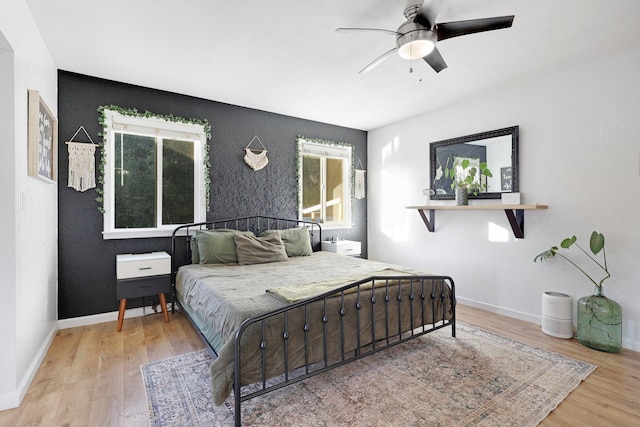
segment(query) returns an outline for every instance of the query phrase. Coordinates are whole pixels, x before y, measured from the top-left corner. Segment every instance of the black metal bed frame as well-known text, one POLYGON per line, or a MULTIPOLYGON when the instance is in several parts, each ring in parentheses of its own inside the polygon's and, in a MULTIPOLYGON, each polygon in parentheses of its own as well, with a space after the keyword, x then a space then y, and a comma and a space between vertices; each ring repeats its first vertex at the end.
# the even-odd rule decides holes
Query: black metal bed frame
MULTIPOLYGON (((448 276, 420 275, 403 276, 372 276, 343 286, 314 297, 301 301, 244 321, 235 335, 234 378, 233 390, 235 407, 234 411, 235 425, 241 426, 241 406, 242 402, 314 376, 434 331, 451 325, 452 337, 456 337, 455 298, 455 287, 453 279, 448 276), (261 381, 249 386, 243 392, 242 375, 242 338, 251 327, 260 331, 261 381), (273 345, 282 347, 284 372, 274 379, 267 376, 266 349, 273 345), (289 362, 288 342, 294 334, 302 334, 304 345, 304 363, 293 367, 289 362), (309 351, 309 334, 314 324, 322 324, 322 357, 315 361, 309 351), (331 321, 340 323, 340 350, 338 354, 328 354, 328 325, 331 321), (277 343, 270 342, 265 338, 266 324, 279 316, 282 323, 282 332, 277 343), (289 326, 289 313, 300 310, 304 312, 303 328, 294 330, 289 326), (375 304, 384 304, 383 331, 376 330, 375 304), (346 328, 344 318, 350 310, 355 310, 356 330, 346 328), (320 304, 324 307, 321 319, 310 318, 309 310, 315 304, 320 304), (329 300, 339 298, 340 309, 333 312, 327 309, 329 300), (403 324, 403 298, 407 298, 409 325, 403 324), (371 321, 370 334, 363 335, 360 325, 367 320, 371 321), (355 348, 345 348, 345 343, 350 334, 355 334, 355 348), (442 306, 442 317, 435 318, 438 304, 442 306), (426 309, 430 304, 432 313, 430 318, 426 318, 426 309), (445 307, 450 303, 451 316, 447 318, 445 307), (362 319, 363 313, 370 313, 371 319, 362 319), (398 325, 390 325, 391 319, 396 319, 398 325), (347 294, 355 294, 348 298, 347 294), (421 320, 416 324, 416 318, 421 320)), ((275 224, 277 228, 303 224, 319 230, 317 247, 321 243, 321 227, 316 223, 272 217, 255 216, 228 220, 214 221, 185 225, 175 229, 172 238, 172 253, 176 254, 176 237, 182 233, 178 230, 186 230, 186 260, 190 261, 190 230, 204 229, 211 226, 215 228, 228 228, 231 223, 235 229, 258 231, 265 230, 275 224), (267 227, 261 229, 261 221, 267 227)), ((172 281, 175 301, 175 278, 178 266, 176 256, 172 256, 172 281)), ((199 333, 209 350, 216 352, 204 336, 199 333)), ((182 310, 198 332, 200 332, 186 311, 182 310)))
MULTIPOLYGON (((176 300, 175 295, 175 281, 178 268, 182 265, 191 264, 191 236, 198 230, 232 229, 242 231, 251 231, 258 235, 263 231, 271 229, 284 229, 304 225, 310 229, 312 247, 314 251, 319 250, 322 239, 322 230, 319 224, 311 221, 295 219, 288 219, 276 217, 257 215, 244 217, 210 221, 187 224, 176 227, 172 232, 171 245, 171 261, 172 299, 172 313, 174 313, 176 300), (178 248, 177 241, 180 237, 184 237, 184 245, 182 251, 178 248), (318 235, 317 243, 314 244, 314 238, 316 231, 318 235)), ((203 338, 206 344, 210 344, 203 338)))

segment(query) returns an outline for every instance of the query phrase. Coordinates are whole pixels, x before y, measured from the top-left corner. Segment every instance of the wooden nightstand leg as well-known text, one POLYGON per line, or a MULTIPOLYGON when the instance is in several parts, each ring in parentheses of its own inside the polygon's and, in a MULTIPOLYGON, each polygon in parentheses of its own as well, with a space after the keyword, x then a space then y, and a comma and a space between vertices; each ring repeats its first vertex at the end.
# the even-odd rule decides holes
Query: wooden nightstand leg
POLYGON ((166 305, 166 298, 164 293, 160 293, 159 296, 160 303, 161 305, 162 311, 164 315, 165 322, 169 322, 169 318, 167 309, 166 305))
POLYGON ((124 298, 120 300, 119 310, 118 319, 118 323, 117 332, 121 332, 123 324, 125 310, 126 308, 127 300, 128 299, 124 298))

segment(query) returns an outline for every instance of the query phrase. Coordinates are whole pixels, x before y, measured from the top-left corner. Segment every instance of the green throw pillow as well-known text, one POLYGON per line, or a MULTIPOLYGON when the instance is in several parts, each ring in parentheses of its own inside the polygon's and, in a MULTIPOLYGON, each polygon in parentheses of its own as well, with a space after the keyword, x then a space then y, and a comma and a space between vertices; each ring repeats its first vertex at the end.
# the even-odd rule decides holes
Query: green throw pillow
POLYGON ((308 229, 304 226, 299 228, 294 228, 279 230, 268 230, 262 233, 261 236, 266 236, 274 234, 279 234, 284 244, 286 252, 289 257, 302 256, 308 256, 312 254, 312 250, 310 236, 308 229))
POLYGON ((222 229, 218 230, 198 230, 196 233, 196 239, 198 250, 200 264, 229 263, 237 263, 238 261, 235 242, 233 236, 237 234, 249 235, 253 236, 253 233, 249 231, 239 231, 233 230, 222 229))
POLYGON ((197 242, 196 236, 194 234, 190 239, 191 262, 193 264, 199 264, 200 262, 200 257, 197 242))

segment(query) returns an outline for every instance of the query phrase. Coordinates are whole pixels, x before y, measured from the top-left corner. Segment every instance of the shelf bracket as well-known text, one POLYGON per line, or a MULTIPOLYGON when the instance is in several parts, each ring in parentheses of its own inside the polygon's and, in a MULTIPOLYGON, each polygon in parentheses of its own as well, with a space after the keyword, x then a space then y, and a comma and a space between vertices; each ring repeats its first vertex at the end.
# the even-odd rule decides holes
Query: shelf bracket
POLYGON ((435 211, 431 209, 429 209, 429 218, 427 218, 426 213, 425 215, 424 209, 418 209, 418 211, 429 232, 434 232, 435 228, 435 211))
MULTIPOLYGON (((514 235, 518 239, 524 238, 524 209, 504 209, 504 210, 514 235)), ((425 209, 417 209, 425 225, 429 232, 435 232, 435 210, 433 209, 423 208, 425 209), (425 211, 429 212, 428 217, 425 211)))
POLYGON ((506 209, 504 210, 510 224, 515 237, 516 238, 520 239, 524 238, 524 210, 520 209, 506 209))

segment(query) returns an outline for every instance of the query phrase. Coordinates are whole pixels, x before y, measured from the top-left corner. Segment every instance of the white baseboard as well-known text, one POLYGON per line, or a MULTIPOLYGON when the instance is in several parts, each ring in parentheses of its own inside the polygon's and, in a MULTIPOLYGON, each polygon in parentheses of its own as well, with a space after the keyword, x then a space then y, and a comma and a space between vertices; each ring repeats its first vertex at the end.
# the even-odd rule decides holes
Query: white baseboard
POLYGON ((622 343, 622 347, 628 349, 640 352, 640 341, 635 341, 623 338, 622 343))
MULTIPOLYGON (((61 329, 97 324, 106 322, 115 321, 118 319, 118 311, 103 313, 92 315, 58 320, 58 328, 61 329)), ((126 309, 124 319, 135 317, 139 317, 148 314, 146 310, 153 311, 146 307, 138 307, 140 308, 126 309)))
MULTIPOLYGON (((456 300, 460 303, 466 305, 482 309, 491 312, 499 314, 540 325, 541 325, 541 317, 508 309, 462 297, 456 296, 456 300)), ((635 341, 623 338, 622 343, 622 348, 640 352, 640 341, 635 341)))
POLYGON ((27 392, 52 343, 57 331, 53 322, 54 327, 52 327, 48 334, 19 384, 16 390, 0 395, 0 411, 15 408, 19 406, 27 392))
POLYGON ((508 309, 490 304, 485 303, 462 297, 456 296, 456 300, 462 304, 482 309, 491 312, 503 315, 521 320, 530 322, 541 326, 541 317, 508 309))

